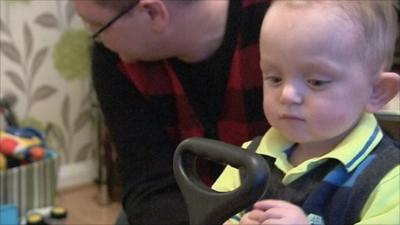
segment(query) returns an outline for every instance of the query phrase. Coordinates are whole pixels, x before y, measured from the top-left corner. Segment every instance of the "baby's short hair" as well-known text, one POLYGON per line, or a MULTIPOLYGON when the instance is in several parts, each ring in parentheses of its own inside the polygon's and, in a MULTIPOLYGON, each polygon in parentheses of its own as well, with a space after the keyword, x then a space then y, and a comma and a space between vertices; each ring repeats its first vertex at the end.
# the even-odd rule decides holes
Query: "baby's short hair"
POLYGON ((380 70, 390 70, 393 60, 399 24, 396 9, 398 6, 398 0, 361 0, 353 1, 343 0, 339 1, 335 0, 336 3, 343 11, 353 23, 361 29, 361 37, 364 44, 361 48, 364 48, 365 50, 360 49, 359 53, 361 58, 366 60, 367 65, 374 65, 377 71, 371 71, 376 73, 380 70))
MULTIPOLYGON (((376 74, 382 70, 390 70, 391 66, 392 66, 399 24, 396 10, 399 6, 399 0, 291 0, 289 1, 283 0, 288 6, 298 8, 305 8, 313 4, 327 4, 328 7, 336 7, 342 14, 337 16, 343 16, 345 21, 348 21, 354 24, 359 30, 360 47, 357 49, 360 59, 371 69, 371 73, 376 74)), ((276 0, 275 1, 280 2, 280 0, 276 0)))

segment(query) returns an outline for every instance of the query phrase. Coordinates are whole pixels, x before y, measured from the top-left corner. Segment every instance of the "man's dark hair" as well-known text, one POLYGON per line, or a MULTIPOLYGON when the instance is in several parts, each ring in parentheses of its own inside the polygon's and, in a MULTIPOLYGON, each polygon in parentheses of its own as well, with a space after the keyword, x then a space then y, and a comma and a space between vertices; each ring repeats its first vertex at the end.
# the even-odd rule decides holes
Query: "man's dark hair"
MULTIPOLYGON (((128 7, 133 3, 141 0, 94 0, 99 6, 103 6, 103 7, 118 11, 120 11, 128 7)), ((195 0, 169 0, 167 1, 172 1, 178 3, 185 4, 189 4, 194 1, 197 1, 195 0)))
POLYGON ((96 4, 97 4, 106 8, 107 8, 119 11, 127 7, 133 3, 140 0, 95 0, 96 4))

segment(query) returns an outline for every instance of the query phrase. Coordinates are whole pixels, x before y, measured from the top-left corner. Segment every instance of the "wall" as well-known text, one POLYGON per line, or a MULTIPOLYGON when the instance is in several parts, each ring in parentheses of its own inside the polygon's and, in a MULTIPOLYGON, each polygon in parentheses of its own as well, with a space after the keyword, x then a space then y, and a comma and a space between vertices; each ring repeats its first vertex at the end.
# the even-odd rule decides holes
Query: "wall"
MULTIPOLYGON (((400 93, 398 93, 396 97, 385 106, 381 111, 382 113, 386 113, 393 114, 399 116, 400 116, 400 93)), ((392 71, 396 72, 396 73, 400 74, 400 32, 396 43, 396 47, 395 54, 393 62, 392 71)), ((399 26, 400 24, 400 13, 399 15, 399 26)))
MULTIPOLYGON (((42 130, 50 129, 47 137, 49 145, 60 153, 62 157, 62 168, 60 174, 60 187, 69 186, 92 179, 96 174, 96 160, 98 146, 97 133, 98 111, 93 106, 94 98, 89 76, 90 74, 88 49, 89 45, 89 38, 88 33, 84 31, 82 23, 74 11, 70 1, 66 0, 41 1, 29 0, 0 0, 0 97, 12 96, 17 100, 13 108, 15 113, 21 124, 35 127, 42 130)), ((399 94, 396 99, 386 106, 383 111, 400 115, 399 94)), ((395 61, 400 65, 399 53, 395 61)), ((400 66, 397 67, 400 72, 400 66)))
POLYGON ((60 186, 65 187, 89 180, 96 176, 96 160, 98 146, 97 135, 97 125, 98 113, 94 106, 95 102, 90 80, 89 53, 89 34, 85 31, 81 21, 74 11, 70 1, 1 0, 0 6, 0 98, 12 96, 16 101, 12 108, 18 120, 22 125, 35 127, 43 131, 48 130, 46 137, 49 145, 61 154, 62 164, 60 175, 60 186))

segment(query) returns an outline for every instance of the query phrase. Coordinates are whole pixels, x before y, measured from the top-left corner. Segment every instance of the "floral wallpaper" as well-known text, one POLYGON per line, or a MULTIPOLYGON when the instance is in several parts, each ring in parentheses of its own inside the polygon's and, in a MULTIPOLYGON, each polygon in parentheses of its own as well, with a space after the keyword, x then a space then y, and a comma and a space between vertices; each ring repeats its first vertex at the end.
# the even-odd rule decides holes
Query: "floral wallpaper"
MULTIPOLYGON (((399 116, 400 116, 400 93, 398 93, 397 96, 386 105, 384 107, 382 110, 382 112, 386 112, 391 114, 395 114, 399 116)), ((397 39, 395 53, 393 61, 392 71, 396 72, 396 73, 400 74, 400 34, 397 39)), ((400 24, 400 13, 399 15, 399 26, 400 24)))
POLYGON ((16 100, 12 108, 19 123, 24 126, 32 126, 46 133, 46 138, 49 146, 61 153, 63 165, 94 159, 98 148, 97 130, 99 122, 99 115, 90 79, 89 53, 90 39, 82 23, 74 11, 71 2, 67 0, 41 1, 33 0, 1 0, 0 5, 0 98, 10 97, 16 100))
MULTIPOLYGON (((90 80, 89 53, 90 40, 89 35, 84 29, 82 22, 73 9, 71 2, 67 0, 40 1, 36 0, 0 0, 0 98, 9 97, 16 99, 12 109, 21 125, 34 127, 45 132, 48 143, 50 147, 61 153, 63 165, 94 159, 97 155, 97 150, 99 146, 98 136, 99 114, 90 80)), ((395 112, 400 115, 400 104, 399 95, 397 98, 387 105, 383 111, 395 112)), ((395 70, 400 71, 400 43, 397 50, 395 70)))

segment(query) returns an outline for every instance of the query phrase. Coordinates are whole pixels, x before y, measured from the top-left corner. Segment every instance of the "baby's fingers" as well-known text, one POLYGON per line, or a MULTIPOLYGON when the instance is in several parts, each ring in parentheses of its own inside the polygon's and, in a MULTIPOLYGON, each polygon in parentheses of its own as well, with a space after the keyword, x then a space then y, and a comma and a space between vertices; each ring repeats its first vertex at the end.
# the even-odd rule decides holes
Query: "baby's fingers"
POLYGON ((291 206, 292 204, 288 202, 281 200, 275 200, 269 199, 267 200, 263 200, 255 203, 253 207, 256 209, 262 210, 265 211, 272 208, 287 208, 291 206))
POLYGON ((249 212, 245 214, 244 214, 240 221, 240 224, 253 224, 258 225, 256 224, 261 224, 262 220, 259 220, 262 218, 263 212, 264 211, 257 210, 253 210, 249 212))

